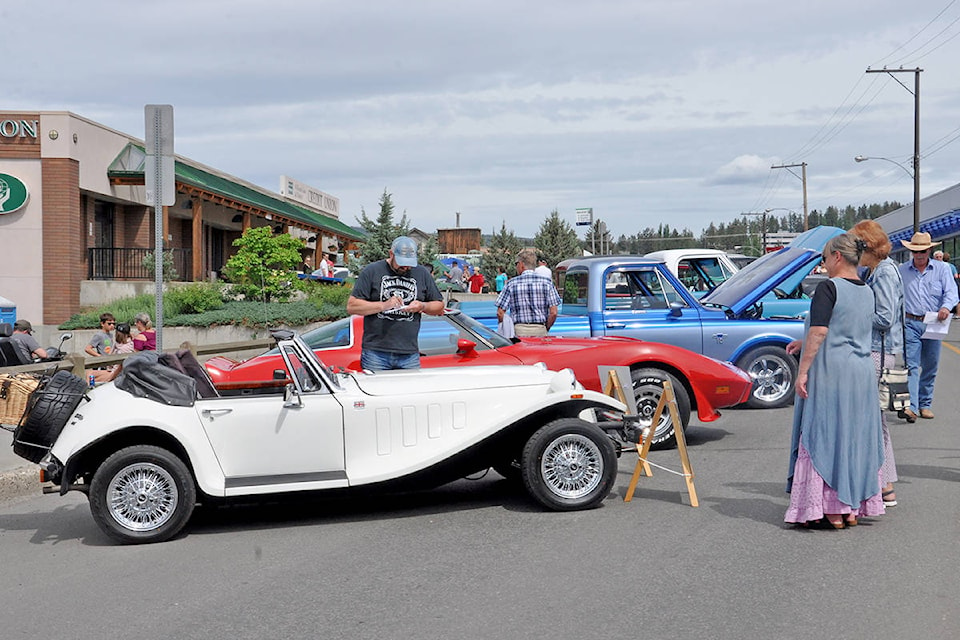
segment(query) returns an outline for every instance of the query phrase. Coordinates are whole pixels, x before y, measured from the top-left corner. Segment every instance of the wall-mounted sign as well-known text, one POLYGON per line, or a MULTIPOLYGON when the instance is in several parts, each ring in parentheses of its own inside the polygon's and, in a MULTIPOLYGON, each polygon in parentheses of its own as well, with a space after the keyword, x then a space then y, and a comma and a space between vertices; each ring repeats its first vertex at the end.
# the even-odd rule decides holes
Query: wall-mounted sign
POLYGON ((0 121, 0 137, 5 138, 28 138, 37 139, 37 133, 39 129, 39 120, 23 120, 5 119, 0 121))
POLYGON ((333 218, 339 218, 339 199, 294 179, 285 176, 281 176, 280 186, 281 194, 288 199, 296 201, 333 218))
POLYGON ((8 174, 0 173, 0 214, 4 214, 11 213, 20 209, 26 204, 29 194, 26 185, 20 179, 8 174))

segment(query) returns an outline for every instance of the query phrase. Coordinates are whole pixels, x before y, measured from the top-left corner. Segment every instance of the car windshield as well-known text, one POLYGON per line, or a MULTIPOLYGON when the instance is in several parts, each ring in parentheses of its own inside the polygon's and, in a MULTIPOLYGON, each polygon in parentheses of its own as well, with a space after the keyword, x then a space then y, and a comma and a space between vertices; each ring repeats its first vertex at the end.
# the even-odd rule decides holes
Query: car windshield
POLYGON ((445 318, 471 333, 493 348, 499 348, 512 345, 512 341, 502 336, 473 318, 457 310, 448 310, 445 314, 445 318))
MULTIPOLYGON (((319 327, 318 327, 300 336, 311 350, 324 349, 349 346, 352 342, 351 331, 351 318, 347 317, 319 327)), ((275 355, 279 353, 279 349, 275 347, 262 355, 275 355)))

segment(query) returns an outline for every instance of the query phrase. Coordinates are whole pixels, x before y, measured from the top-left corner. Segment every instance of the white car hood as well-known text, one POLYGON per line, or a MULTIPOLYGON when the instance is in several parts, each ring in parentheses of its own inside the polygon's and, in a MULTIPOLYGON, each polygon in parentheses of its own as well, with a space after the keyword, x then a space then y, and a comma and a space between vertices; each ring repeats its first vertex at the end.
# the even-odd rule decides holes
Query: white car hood
POLYGON ((466 386, 472 389, 489 388, 512 388, 524 386, 540 386, 557 391, 575 389, 575 378, 568 369, 561 372, 548 371, 543 364, 530 366, 479 366, 369 372, 349 374, 363 393, 374 396, 398 395, 407 385, 410 393, 426 393, 443 392, 462 389, 466 386))

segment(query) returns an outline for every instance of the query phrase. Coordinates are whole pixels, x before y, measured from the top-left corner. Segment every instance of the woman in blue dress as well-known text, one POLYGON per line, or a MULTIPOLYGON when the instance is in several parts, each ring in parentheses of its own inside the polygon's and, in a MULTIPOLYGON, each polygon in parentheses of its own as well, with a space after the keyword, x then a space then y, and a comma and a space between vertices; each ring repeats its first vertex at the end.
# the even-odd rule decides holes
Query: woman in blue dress
POLYGON ((804 340, 790 343, 788 353, 801 353, 796 386, 796 397, 787 490, 790 494, 790 503, 785 516, 785 522, 803 524, 826 519, 835 529, 856 525, 858 517, 884 514, 880 488, 880 471, 884 458, 876 374, 871 357, 872 327, 875 303, 872 290, 857 277, 857 266, 865 243, 851 234, 843 234, 830 240, 824 249, 823 260, 829 278, 818 286, 812 301, 804 340))

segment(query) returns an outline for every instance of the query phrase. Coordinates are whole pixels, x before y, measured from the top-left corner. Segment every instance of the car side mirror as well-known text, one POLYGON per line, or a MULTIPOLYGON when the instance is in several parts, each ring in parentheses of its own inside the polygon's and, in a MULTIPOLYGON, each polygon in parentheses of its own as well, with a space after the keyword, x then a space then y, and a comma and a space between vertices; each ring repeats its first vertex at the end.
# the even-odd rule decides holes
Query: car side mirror
POLYGON ((681 317, 682 315, 683 304, 679 302, 671 302, 670 305, 669 315, 673 317, 681 317))
POLYGON ((468 357, 476 357, 476 343, 468 339, 461 338, 457 340, 457 355, 468 357))
POLYGON ((273 372, 273 380, 283 380, 287 379, 286 371, 283 369, 275 369, 273 372))
POLYGON ((284 391, 284 408, 302 408, 303 405, 300 393, 296 388, 294 384, 290 383, 285 386, 284 391))

